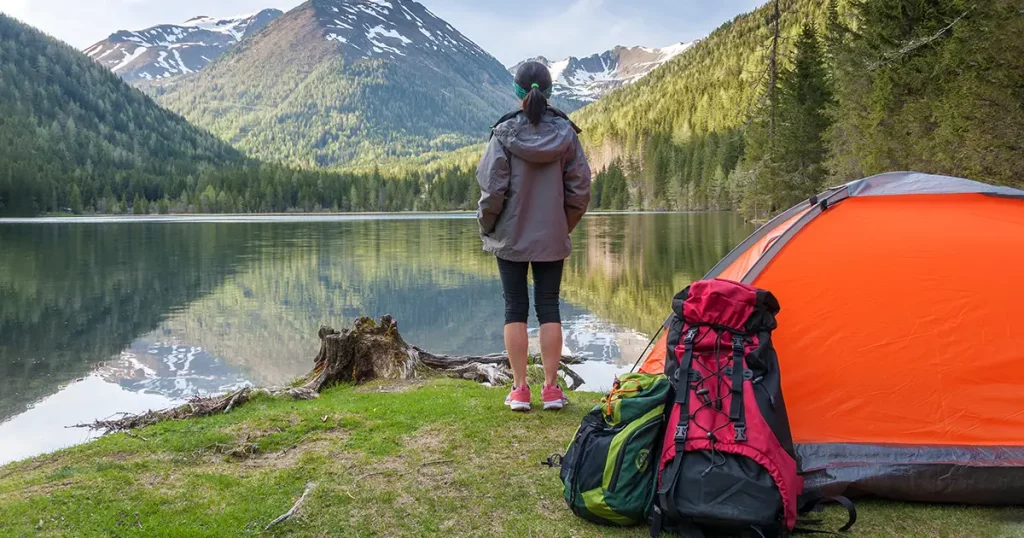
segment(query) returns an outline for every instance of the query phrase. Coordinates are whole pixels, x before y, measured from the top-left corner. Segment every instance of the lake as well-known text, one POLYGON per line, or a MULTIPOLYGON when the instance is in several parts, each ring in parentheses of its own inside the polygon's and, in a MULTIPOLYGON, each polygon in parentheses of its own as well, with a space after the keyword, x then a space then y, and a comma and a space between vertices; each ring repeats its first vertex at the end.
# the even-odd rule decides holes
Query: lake
MULTIPOLYGON (((473 215, 426 215, 310 217, 218 217, 123 219, 62 219, 22 222, 0 221, 0 464, 86 441, 96 432, 65 427, 125 412, 139 412, 246 385, 282 384, 309 371, 318 348, 317 329, 324 324, 342 328, 360 315, 394 315, 406 340, 431 351, 454 354, 502 352, 503 301, 494 259, 481 251, 473 215)), ((589 215, 573 235, 574 251, 565 268, 562 309, 567 350, 588 360, 576 368, 592 391, 606 390, 616 373, 629 370, 668 314, 672 295, 706 272, 754 229, 732 213, 589 215)), ((531 319, 531 335, 535 337, 536 321, 531 319)))

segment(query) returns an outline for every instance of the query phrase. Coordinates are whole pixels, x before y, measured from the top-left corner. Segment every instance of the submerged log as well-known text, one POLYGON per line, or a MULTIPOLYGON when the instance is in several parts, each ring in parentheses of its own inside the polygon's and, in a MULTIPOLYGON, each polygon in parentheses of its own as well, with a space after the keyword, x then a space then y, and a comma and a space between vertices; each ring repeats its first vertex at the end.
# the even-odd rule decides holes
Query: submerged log
MULTIPOLYGON (((445 376, 476 381, 494 386, 511 384, 512 376, 507 355, 455 356, 434 354, 405 342, 398 330, 396 321, 390 316, 383 316, 378 323, 367 317, 357 318, 352 329, 337 330, 324 326, 318 332, 322 347, 314 360, 314 368, 294 387, 255 388, 245 387, 227 394, 210 397, 195 397, 184 404, 174 408, 72 426, 102 430, 106 433, 145 427, 166 420, 178 420, 227 413, 248 401, 257 394, 295 399, 316 399, 322 389, 338 383, 360 384, 375 380, 408 380, 437 376, 445 376)), ((560 370, 567 380, 567 388, 574 391, 584 384, 584 380, 566 365, 582 363, 582 359, 562 356, 560 370)))

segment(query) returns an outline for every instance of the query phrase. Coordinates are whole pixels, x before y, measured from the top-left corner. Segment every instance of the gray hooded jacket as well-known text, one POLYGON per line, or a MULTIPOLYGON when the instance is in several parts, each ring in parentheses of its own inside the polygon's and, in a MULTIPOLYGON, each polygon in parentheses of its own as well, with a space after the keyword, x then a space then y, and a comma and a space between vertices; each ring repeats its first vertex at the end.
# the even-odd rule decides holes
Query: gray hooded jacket
POLYGON ((591 171, 573 124, 549 110, 537 126, 531 125, 525 115, 521 113, 495 127, 491 139, 478 167, 477 176, 482 195, 478 205, 478 216, 484 250, 508 261, 558 261, 568 257, 571 250, 570 235, 585 214, 590 201, 591 171))

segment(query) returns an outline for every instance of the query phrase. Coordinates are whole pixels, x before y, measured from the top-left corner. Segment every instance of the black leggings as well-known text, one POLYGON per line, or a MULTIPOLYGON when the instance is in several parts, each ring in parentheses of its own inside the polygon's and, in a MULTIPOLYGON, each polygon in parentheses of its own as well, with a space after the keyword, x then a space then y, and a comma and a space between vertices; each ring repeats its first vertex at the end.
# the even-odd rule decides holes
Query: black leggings
POLYGON ((505 302, 505 323, 527 323, 529 314, 529 298, 527 282, 528 270, 532 264, 533 272, 536 315, 540 324, 560 323, 559 297, 564 261, 546 262, 514 262, 497 258, 498 266, 503 288, 503 295, 505 302))

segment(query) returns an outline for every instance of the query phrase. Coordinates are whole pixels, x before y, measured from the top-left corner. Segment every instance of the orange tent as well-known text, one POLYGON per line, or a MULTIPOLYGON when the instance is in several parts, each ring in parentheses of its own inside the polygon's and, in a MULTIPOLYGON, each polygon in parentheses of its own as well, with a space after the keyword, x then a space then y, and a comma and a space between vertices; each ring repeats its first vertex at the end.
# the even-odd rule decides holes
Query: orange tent
MULTIPOLYGON (((906 172, 879 175, 829 190, 776 217, 748 238, 705 276, 741 281, 773 292, 782 306, 773 340, 778 351, 789 419, 808 487, 824 487, 828 493, 871 494, 894 499, 980 503, 1024 503, 1024 326, 1024 223, 1024 191, 987 185, 963 179, 906 172)), ((645 372, 663 372, 667 348, 664 337, 640 369, 645 372)))

